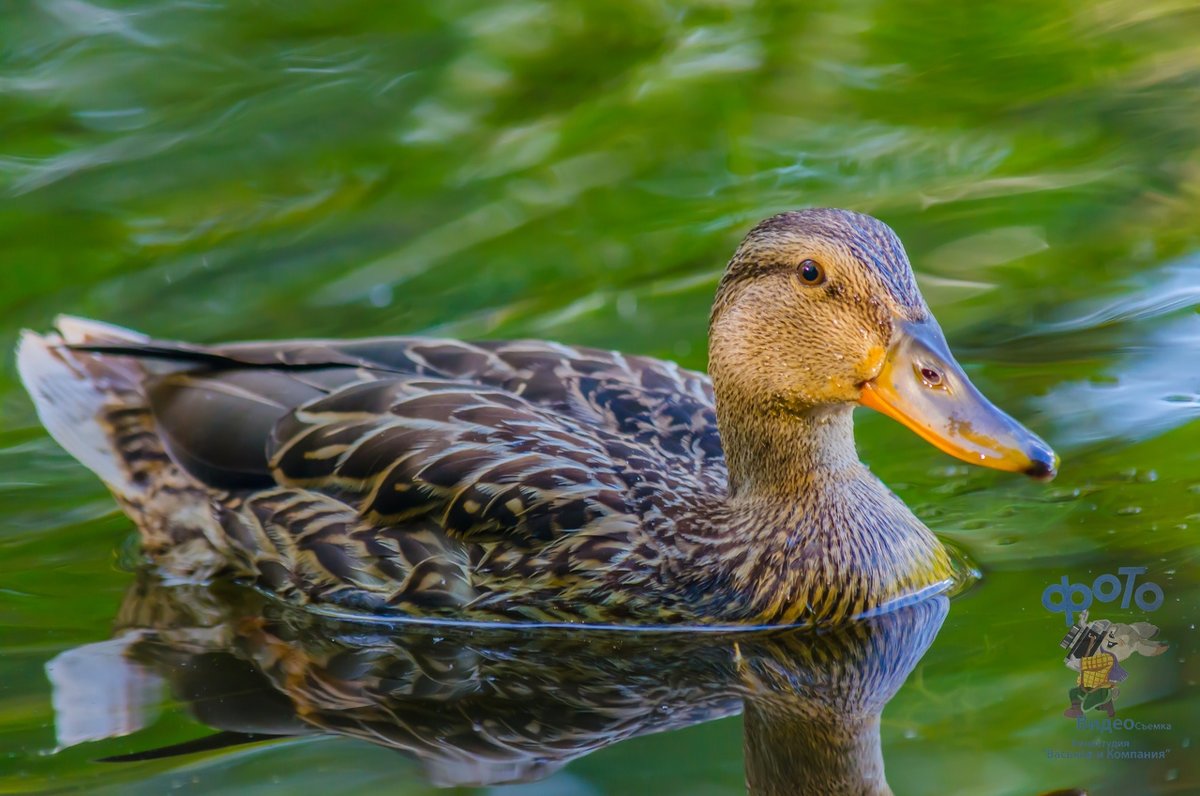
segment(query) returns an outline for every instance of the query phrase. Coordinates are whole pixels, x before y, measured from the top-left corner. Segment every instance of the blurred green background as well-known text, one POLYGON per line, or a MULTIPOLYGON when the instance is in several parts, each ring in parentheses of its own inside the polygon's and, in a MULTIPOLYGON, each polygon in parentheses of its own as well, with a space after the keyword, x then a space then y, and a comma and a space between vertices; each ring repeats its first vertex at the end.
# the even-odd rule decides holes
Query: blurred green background
MULTIPOLYGON (((954 603, 938 641, 883 716, 888 777, 897 793, 1025 794, 1079 785, 1099 794, 1200 792, 1195 760, 1200 437, 1200 8, 1177 0, 1023 0, 955 5, 917 0, 784 3, 633 0, 360 2, 175 0, 6 2, 0 27, 0 531, 0 792, 164 793, 427 792, 416 768, 393 752, 338 738, 117 767, 95 759, 205 734, 176 704, 144 733, 56 753, 45 661, 64 649, 104 638, 132 575, 118 564, 133 532, 98 482, 47 439, 15 377, 10 350, 20 327, 46 328, 58 311, 96 317, 164 336, 206 341, 265 337, 418 333, 474 338, 533 336, 662 356, 703 369, 707 307, 725 258, 754 221, 786 208, 839 205, 881 216, 905 241, 927 299, 979 387, 1049 440, 1063 457, 1062 475, 1050 487, 958 465, 886 419, 863 414, 858 435, 863 458, 940 534, 968 552, 984 579, 954 603), (1041 608, 1042 588, 1064 576, 1081 583, 1122 566, 1146 566, 1167 597, 1150 619, 1173 645, 1165 656, 1132 659, 1118 713, 1174 729, 1130 736, 1135 748, 1171 749, 1161 761, 1062 761, 1045 754, 1089 736, 1060 716, 1072 678, 1061 662, 1062 618, 1041 608)), ((741 729, 736 718, 608 747, 543 782, 489 793, 724 794, 742 791, 741 729)), ((1093 617, 1132 622, 1140 613, 1104 608, 1093 617)))

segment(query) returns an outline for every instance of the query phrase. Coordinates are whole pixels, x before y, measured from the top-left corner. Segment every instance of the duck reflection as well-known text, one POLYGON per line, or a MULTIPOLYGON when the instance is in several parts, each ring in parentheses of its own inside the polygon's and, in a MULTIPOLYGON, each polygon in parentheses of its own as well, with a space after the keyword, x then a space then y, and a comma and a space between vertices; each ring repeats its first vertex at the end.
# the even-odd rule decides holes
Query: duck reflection
POLYGON ((941 596, 833 630, 720 633, 672 633, 425 626, 376 628, 339 622, 296 611, 234 586, 168 586, 147 577, 131 589, 120 611, 113 640, 69 650, 46 665, 53 686, 59 743, 63 746, 133 732, 148 724, 165 687, 187 704, 197 719, 219 731, 210 738, 112 759, 142 760, 282 737, 323 733, 354 737, 404 752, 420 761, 430 782, 446 787, 532 781, 549 775, 571 760, 624 739, 744 713, 746 778, 750 792, 766 794, 888 794, 879 733, 880 714, 936 636, 948 607, 941 596))

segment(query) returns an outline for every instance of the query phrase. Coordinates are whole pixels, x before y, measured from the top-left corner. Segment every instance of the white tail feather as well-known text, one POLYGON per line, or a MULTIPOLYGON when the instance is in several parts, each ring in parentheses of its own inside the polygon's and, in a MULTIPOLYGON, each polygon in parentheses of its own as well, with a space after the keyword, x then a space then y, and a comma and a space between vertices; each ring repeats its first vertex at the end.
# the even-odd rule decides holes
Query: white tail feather
POLYGON ((57 321, 62 334, 39 335, 29 331, 22 332, 17 352, 17 366, 21 380, 34 401, 39 418, 52 437, 66 450, 117 492, 128 493, 140 490, 129 479, 98 417, 109 396, 88 371, 81 358, 88 355, 74 353, 62 348, 63 343, 94 341, 140 341, 145 339, 136 333, 103 323, 63 316, 57 321))
POLYGON ((58 315, 53 324, 67 344, 76 344, 88 342, 145 342, 149 340, 147 336, 132 330, 115 325, 71 315, 58 315))
POLYGON ((88 644, 62 652, 45 664, 45 672, 53 687, 52 694, 57 741, 60 749, 84 742, 127 735, 146 727, 155 717, 165 688, 160 676, 128 657, 128 649, 143 636, 139 630, 107 641, 88 644))

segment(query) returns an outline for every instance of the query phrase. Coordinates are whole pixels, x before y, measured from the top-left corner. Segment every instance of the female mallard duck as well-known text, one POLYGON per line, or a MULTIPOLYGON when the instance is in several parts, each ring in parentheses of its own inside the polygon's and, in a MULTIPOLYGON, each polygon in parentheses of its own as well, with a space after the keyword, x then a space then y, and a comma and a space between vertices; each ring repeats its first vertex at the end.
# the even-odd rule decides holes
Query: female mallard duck
POLYGON ((160 341, 95 322, 62 317, 56 335, 23 335, 17 363, 44 425, 65 448, 103 479, 141 530, 145 550, 168 574, 190 578, 226 576, 256 584, 289 600, 381 614, 578 622, 831 623, 946 585, 952 566, 939 540, 858 460, 852 434, 851 408, 858 402, 894 417, 946 452, 977 464, 1050 478, 1057 458, 1044 442, 984 399, 957 365, 917 288, 906 254, 892 230, 874 217, 821 208, 781 214, 756 225, 738 247, 719 284, 710 322, 710 378, 663 361, 543 342, 464 342, 413 337, 247 343, 210 347, 160 341))

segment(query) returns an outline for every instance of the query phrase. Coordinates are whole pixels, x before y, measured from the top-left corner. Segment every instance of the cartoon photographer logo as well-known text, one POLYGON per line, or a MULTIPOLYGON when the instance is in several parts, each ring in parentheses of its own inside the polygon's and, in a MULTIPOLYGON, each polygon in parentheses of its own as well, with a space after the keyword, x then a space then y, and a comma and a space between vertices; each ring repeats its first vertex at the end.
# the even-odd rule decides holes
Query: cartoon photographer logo
POLYGON ((1136 653, 1146 657, 1159 655, 1166 651, 1168 644, 1153 639, 1159 628, 1148 622, 1116 623, 1106 619, 1090 620, 1088 611, 1094 601, 1109 603, 1121 598, 1120 608, 1129 609, 1131 601, 1142 611, 1151 612, 1163 605, 1162 589, 1155 583, 1143 582, 1135 587, 1138 577, 1146 572, 1146 567, 1122 567, 1117 575, 1105 574, 1096 578, 1090 588, 1084 584, 1071 584, 1065 575, 1059 584, 1049 585, 1043 593, 1042 605, 1052 612, 1063 613, 1069 629, 1059 645, 1068 651, 1064 661, 1066 667, 1076 673, 1074 684, 1068 691, 1069 706, 1062 712, 1066 718, 1082 719, 1088 711, 1103 714, 1111 719, 1116 715, 1115 704, 1120 694, 1120 688, 1131 674, 1121 665, 1136 653), (1078 620, 1073 617, 1076 611, 1080 612, 1078 620))

